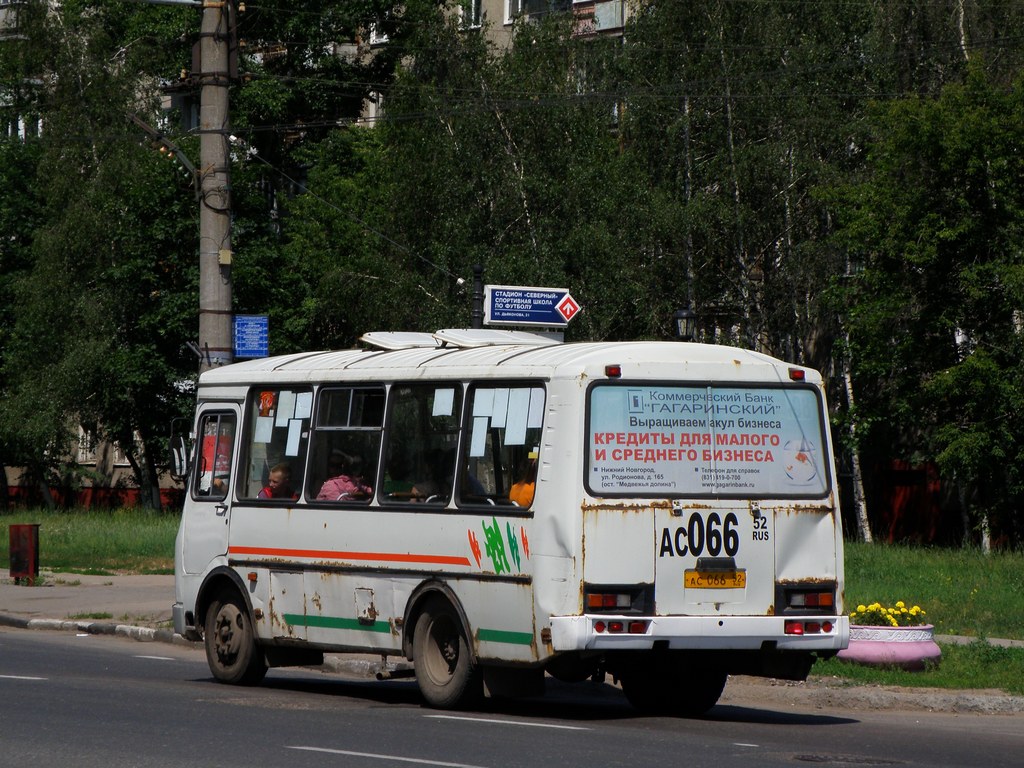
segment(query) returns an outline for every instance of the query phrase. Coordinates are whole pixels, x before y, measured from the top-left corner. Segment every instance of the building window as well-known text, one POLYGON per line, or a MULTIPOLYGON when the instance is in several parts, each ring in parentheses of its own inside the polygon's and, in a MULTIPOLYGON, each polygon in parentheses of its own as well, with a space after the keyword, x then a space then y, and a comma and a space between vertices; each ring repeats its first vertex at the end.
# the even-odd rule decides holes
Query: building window
POLYGON ((460 0, 459 10, 461 19, 461 24, 463 28, 479 28, 482 24, 482 10, 481 8, 482 0, 460 0))
POLYGON ((567 12, 571 5, 571 0, 506 0, 506 22, 509 23, 521 16, 534 17, 557 12, 567 12))

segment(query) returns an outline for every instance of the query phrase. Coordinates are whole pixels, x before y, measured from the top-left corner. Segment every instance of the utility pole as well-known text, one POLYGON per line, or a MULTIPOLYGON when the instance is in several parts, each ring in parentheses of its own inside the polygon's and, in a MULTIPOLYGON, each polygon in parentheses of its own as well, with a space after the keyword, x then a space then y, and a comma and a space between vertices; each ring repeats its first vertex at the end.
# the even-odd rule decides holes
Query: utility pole
POLYGON ((199 46, 200 124, 200 159, 197 182, 200 190, 199 297, 199 326, 200 372, 231 363, 233 359, 232 264, 230 179, 229 174, 229 116, 230 54, 229 45, 234 0, 204 0, 199 46))

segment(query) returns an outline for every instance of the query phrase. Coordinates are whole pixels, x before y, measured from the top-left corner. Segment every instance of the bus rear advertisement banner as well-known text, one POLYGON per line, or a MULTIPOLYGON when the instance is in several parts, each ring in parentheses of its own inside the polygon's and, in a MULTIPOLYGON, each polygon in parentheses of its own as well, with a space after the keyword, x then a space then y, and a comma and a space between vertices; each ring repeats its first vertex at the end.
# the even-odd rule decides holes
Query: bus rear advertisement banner
POLYGON ((732 387, 631 386, 599 385, 591 389, 588 443, 588 486, 597 493, 627 495, 721 495, 740 494, 820 497, 828 492, 828 477, 822 447, 825 443, 820 403, 815 389, 806 387, 732 387))

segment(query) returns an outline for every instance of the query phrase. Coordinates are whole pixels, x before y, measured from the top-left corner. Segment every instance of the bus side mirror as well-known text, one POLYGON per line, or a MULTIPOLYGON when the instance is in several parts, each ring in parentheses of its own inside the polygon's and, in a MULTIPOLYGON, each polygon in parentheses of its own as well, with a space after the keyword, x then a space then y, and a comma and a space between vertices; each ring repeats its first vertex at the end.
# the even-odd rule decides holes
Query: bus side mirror
POLYGON ((179 432, 172 425, 172 433, 170 438, 171 474, 174 479, 178 481, 184 480, 187 476, 189 472, 189 453, 188 437, 185 433, 179 432))

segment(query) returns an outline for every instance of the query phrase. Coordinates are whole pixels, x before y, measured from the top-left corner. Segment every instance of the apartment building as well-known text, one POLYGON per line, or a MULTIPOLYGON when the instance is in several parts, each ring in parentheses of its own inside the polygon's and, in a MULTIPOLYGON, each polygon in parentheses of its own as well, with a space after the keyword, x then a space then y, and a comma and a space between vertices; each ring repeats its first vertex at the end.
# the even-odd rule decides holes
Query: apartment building
POLYGON ((460 0, 462 14, 467 26, 486 26, 491 39, 500 46, 508 43, 513 23, 522 18, 536 18, 552 12, 572 12, 576 20, 577 33, 581 35, 621 35, 629 13, 628 0, 460 0))

